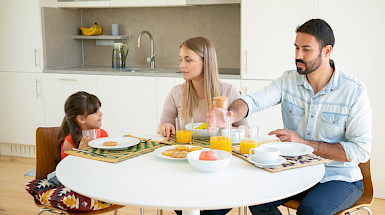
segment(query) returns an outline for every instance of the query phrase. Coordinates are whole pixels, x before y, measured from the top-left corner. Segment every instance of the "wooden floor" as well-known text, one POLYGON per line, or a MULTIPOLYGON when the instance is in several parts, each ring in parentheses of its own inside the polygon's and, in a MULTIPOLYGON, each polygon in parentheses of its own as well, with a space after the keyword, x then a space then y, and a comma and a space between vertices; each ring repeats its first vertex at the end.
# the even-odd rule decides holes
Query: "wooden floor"
MULTIPOLYGON (((25 173, 35 168, 35 159, 22 157, 2 156, 0 154, 0 215, 22 215, 37 214, 38 209, 35 205, 32 196, 27 193, 23 186, 24 183, 33 180, 35 177, 24 176, 25 173)), ((385 199, 375 199, 371 207, 373 214, 385 214, 385 199)), ((128 206, 119 210, 117 214, 124 215, 138 215, 140 212, 140 207, 128 206)), ((156 214, 156 209, 144 208, 145 214, 156 214)), ((164 210, 163 215, 174 215, 175 213, 171 210, 164 210)), ((238 214, 238 208, 235 208, 227 214, 234 215, 238 214)), ((287 214, 287 211, 284 207, 280 208, 283 214, 287 214)), ((364 212, 359 212, 354 215, 362 215, 367 214, 364 212)), ((106 214, 111 215, 114 213, 113 212, 106 214)), ((42 213, 46 215, 51 213, 42 213)))

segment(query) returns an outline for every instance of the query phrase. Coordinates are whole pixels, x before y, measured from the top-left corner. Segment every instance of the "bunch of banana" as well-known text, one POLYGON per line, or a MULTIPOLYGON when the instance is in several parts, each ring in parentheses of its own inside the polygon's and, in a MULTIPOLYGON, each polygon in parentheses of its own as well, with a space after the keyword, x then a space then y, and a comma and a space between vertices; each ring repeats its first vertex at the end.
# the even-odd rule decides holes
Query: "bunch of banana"
POLYGON ((94 25, 88 28, 82 27, 80 27, 80 31, 81 30, 83 35, 89 36, 100 35, 102 33, 102 29, 96 22, 94 25))

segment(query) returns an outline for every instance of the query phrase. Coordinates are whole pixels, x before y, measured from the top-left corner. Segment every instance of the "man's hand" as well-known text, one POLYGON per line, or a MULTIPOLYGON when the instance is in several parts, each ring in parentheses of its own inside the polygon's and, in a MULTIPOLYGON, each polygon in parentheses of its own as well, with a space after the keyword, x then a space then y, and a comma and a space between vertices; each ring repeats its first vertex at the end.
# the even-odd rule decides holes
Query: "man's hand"
POLYGON ((301 143, 305 144, 306 141, 297 135, 297 134, 290 130, 281 129, 277 129, 277 130, 272 131, 267 134, 270 135, 274 135, 278 138, 279 138, 281 142, 290 142, 301 143))

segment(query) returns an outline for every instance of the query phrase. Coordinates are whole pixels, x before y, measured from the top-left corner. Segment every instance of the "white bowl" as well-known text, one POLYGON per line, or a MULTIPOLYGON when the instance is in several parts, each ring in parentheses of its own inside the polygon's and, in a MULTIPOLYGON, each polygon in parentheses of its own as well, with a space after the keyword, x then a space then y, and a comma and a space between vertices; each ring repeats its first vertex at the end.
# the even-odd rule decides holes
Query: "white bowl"
POLYGON ((188 153, 187 156, 188 161, 192 167, 202 172, 208 173, 212 173, 220 171, 226 168, 226 166, 230 163, 232 156, 232 154, 226 151, 218 150, 212 150, 216 152, 218 159, 215 161, 199 160, 200 153, 205 150, 206 151, 210 149, 205 149, 203 150, 199 150, 188 153))
POLYGON ((198 127, 204 123, 205 122, 201 122, 199 123, 191 123, 186 125, 186 128, 189 129, 193 128, 192 130, 192 134, 193 138, 198 139, 208 139, 210 138, 210 134, 209 134, 207 129, 195 129, 198 127))

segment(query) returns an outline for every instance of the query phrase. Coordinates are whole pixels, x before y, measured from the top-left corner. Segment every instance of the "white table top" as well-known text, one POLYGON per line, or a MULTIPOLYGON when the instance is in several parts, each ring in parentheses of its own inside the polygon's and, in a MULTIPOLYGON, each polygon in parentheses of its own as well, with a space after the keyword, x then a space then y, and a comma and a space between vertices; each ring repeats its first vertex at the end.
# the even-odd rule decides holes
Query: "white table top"
POLYGON ((69 156, 60 162, 56 170, 58 179, 66 186, 81 194, 104 201, 124 205, 134 205, 142 207, 148 207, 166 209, 181 209, 185 210, 206 209, 216 209, 254 205, 273 201, 291 196, 303 191, 313 186, 323 177, 325 169, 323 164, 316 165, 273 173, 260 169, 245 161, 233 156, 232 160, 224 171, 216 173, 202 173, 193 168, 186 160, 179 161, 160 158, 151 153, 117 163, 110 163, 73 156, 69 156))

